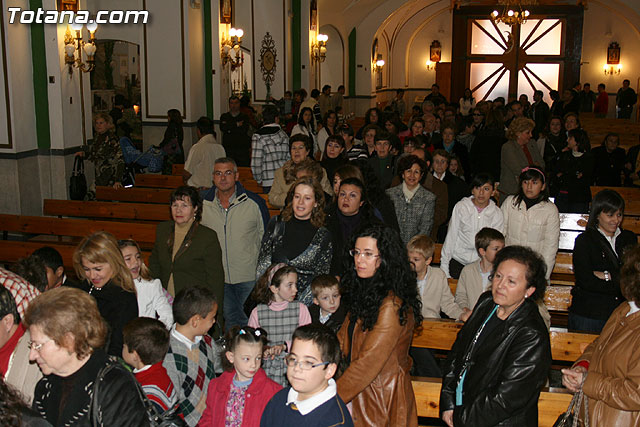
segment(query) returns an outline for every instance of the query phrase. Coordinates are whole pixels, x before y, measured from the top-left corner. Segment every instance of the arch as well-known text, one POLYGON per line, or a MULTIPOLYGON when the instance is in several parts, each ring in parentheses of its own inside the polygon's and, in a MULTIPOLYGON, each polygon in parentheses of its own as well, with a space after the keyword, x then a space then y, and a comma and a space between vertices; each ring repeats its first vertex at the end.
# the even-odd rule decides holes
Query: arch
POLYGON ((345 57, 346 53, 343 39, 338 29, 334 25, 327 24, 320 27, 320 33, 328 35, 326 60, 320 64, 320 74, 321 86, 327 84, 332 87, 332 91, 336 91, 339 86, 345 84, 345 57))

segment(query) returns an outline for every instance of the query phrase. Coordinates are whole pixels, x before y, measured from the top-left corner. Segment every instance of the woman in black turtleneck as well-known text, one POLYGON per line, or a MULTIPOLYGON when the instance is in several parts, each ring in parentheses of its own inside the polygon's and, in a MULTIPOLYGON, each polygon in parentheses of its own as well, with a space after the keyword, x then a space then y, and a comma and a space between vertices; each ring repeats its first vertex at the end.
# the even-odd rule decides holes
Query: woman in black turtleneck
POLYGON ((324 150, 320 164, 326 171, 327 177, 330 183, 332 183, 336 169, 348 162, 345 156, 345 142, 342 136, 338 134, 333 134, 327 138, 324 150))
POLYGON ((528 246, 543 256, 547 269, 546 277, 548 281, 554 266, 558 247, 560 231, 558 210, 555 204, 551 203, 548 198, 548 191, 544 171, 539 166, 532 166, 524 168, 519 177, 519 190, 517 195, 507 197, 501 206, 504 218, 505 245, 516 245, 528 246))
POLYGON ((346 244, 354 233, 363 225, 368 225, 373 223, 382 224, 382 218, 377 217, 367 198, 366 190, 363 183, 357 178, 348 178, 341 181, 339 188, 336 194, 336 202, 329 210, 327 221, 327 227, 331 233, 333 245, 333 255, 331 265, 330 274, 335 275, 342 276, 345 257, 349 257, 345 249, 346 244))
POLYGON ((256 273, 256 277, 260 277, 273 263, 285 263, 296 268, 298 276, 297 286, 298 292, 298 300, 307 305, 312 305, 312 297, 310 285, 313 278, 319 275, 328 273, 331 261, 332 251, 331 236, 329 232, 324 226, 325 219, 324 206, 324 192, 318 181, 311 177, 306 176, 296 180, 290 188, 287 195, 287 203, 280 215, 271 218, 261 244, 256 273))

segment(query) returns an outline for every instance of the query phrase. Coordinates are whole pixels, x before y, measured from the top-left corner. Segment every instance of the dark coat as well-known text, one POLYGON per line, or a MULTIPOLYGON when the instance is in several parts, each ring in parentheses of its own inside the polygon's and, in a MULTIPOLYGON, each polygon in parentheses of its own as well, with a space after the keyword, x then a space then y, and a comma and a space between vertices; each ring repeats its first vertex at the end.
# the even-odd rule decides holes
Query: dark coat
MULTIPOLYGON (((85 364, 74 375, 74 381, 61 414, 58 414, 64 378, 54 374, 44 376, 37 384, 34 392, 33 409, 55 426, 69 425, 75 427, 92 427, 90 407, 92 384, 96 379, 101 368, 109 364, 120 363, 114 358, 110 358, 101 350, 96 350, 85 364)), ((114 369, 108 372, 101 383, 97 409, 102 416, 104 426, 134 427, 149 426, 148 420, 144 405, 138 394, 135 377, 123 367, 114 369)))
POLYGON ((540 392, 546 381, 552 361, 549 333, 534 301, 526 300, 505 320, 498 325, 474 347, 475 335, 496 305, 489 290, 480 296, 471 316, 461 329, 446 362, 439 405, 441 413, 447 410, 454 410, 453 422, 456 427, 471 426, 477 427, 486 426, 538 426, 538 416, 537 405, 540 392), (464 382, 462 406, 455 406, 457 383, 466 365, 469 366, 464 382), (465 358, 470 351, 469 361, 465 366, 465 358))
POLYGON ((149 261, 149 267, 154 278, 159 278, 166 289, 172 272, 176 295, 181 290, 190 287, 203 286, 208 288, 216 294, 219 312, 222 308, 224 283, 224 272, 222 262, 222 252, 216 232, 198 222, 194 222, 184 239, 174 259, 172 259, 174 236, 174 221, 168 221, 158 224, 156 230, 156 240, 149 261))
MULTIPOLYGON (((345 319, 346 315, 346 309, 344 304, 341 304, 336 311, 336 312, 331 315, 329 319, 324 325, 328 327, 332 330, 337 333, 341 327, 345 319)), ((311 322, 315 324, 320 324, 320 306, 314 303, 309 307, 309 311, 311 318, 311 322)))
POLYGON ((624 229, 616 240, 616 252, 614 252, 609 243, 597 229, 588 228, 576 238, 573 255, 573 267, 575 275, 575 286, 571 288, 572 302, 568 312, 592 319, 607 320, 611 314, 625 299, 620 290, 620 268, 622 264, 622 256, 625 251, 637 244, 637 238, 635 234, 624 229), (598 278, 592 273, 595 271, 608 271, 612 277, 609 282, 598 278))
MULTIPOLYGON (((463 144, 455 140, 451 154, 457 156, 460 161, 460 165, 464 172, 465 181, 470 182, 471 180, 471 169, 468 150, 463 144)), ((442 139, 438 144, 434 145, 434 150, 441 149, 445 149, 442 139)))
POLYGON ((594 159, 594 164, 593 181, 595 186, 609 186, 618 187, 622 185, 621 176, 623 171, 626 158, 624 149, 618 147, 611 153, 607 152, 606 147, 602 146, 592 149, 592 155, 594 159))
POLYGON ((470 166, 472 175, 476 175, 480 173, 489 173, 497 180, 499 179, 501 170, 501 148, 507 140, 505 136, 505 132, 502 127, 488 126, 484 126, 477 132, 476 137, 470 151, 470 166))
POLYGON ((65 282, 65 286, 74 287, 90 294, 95 300, 101 315, 107 323, 109 327, 109 336, 106 349, 109 354, 118 357, 122 357, 123 341, 123 336, 122 331, 125 325, 131 320, 137 317, 139 312, 137 301, 136 294, 125 290, 119 286, 110 281, 100 289, 95 289, 91 292, 92 285, 86 280, 79 282, 65 282))
POLYGON ((251 153, 251 138, 249 134, 250 122, 250 118, 245 114, 241 112, 234 117, 231 112, 226 112, 221 115, 220 120, 220 128, 222 132, 222 144, 228 157, 232 157, 237 162, 238 166, 249 166, 251 153))
POLYGON ((569 202, 573 203, 578 202, 591 202, 591 195, 590 186, 593 180, 594 158, 591 152, 587 152, 579 157, 575 157, 571 151, 564 151, 559 156, 554 166, 553 175, 553 179, 558 192, 568 192, 569 202), (561 177, 556 175, 561 172, 561 177))

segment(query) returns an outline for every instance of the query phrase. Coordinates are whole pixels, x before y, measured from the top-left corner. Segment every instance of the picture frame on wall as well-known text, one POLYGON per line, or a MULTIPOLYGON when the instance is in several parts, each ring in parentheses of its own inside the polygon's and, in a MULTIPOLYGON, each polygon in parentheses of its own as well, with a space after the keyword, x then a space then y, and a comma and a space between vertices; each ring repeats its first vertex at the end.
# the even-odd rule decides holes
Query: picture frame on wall
POLYGON ((437 63, 441 61, 441 45, 439 41, 438 40, 434 40, 430 46, 430 61, 434 63, 437 63))
POLYGON ((317 31, 318 29, 317 7, 317 2, 316 0, 312 0, 310 3, 310 30, 313 31, 317 31))
POLYGON ((620 47, 618 43, 614 42, 612 42, 609 46, 607 50, 607 64, 613 64, 615 65, 620 63, 620 47))
POLYGON ((70 11, 77 12, 78 10, 78 0, 57 0, 57 10, 60 11, 70 11))
POLYGON ((233 2, 233 0, 220 0, 220 24, 232 24, 233 2))

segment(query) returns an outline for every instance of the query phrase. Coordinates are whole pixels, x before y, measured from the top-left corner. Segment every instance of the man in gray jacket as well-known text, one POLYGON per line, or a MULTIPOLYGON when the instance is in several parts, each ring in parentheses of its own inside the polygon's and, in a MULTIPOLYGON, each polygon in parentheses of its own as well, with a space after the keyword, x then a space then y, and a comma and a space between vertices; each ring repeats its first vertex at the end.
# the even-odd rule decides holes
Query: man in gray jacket
POLYGON ((243 309, 245 301, 254 287, 256 266, 262 238, 269 220, 269 213, 265 201, 256 194, 246 190, 238 181, 239 175, 235 161, 230 158, 220 158, 215 161, 213 176, 214 187, 203 193, 203 207, 202 224, 216 231, 222 251, 223 264, 225 277, 223 310, 226 330, 236 325, 247 325, 248 319, 243 309))

